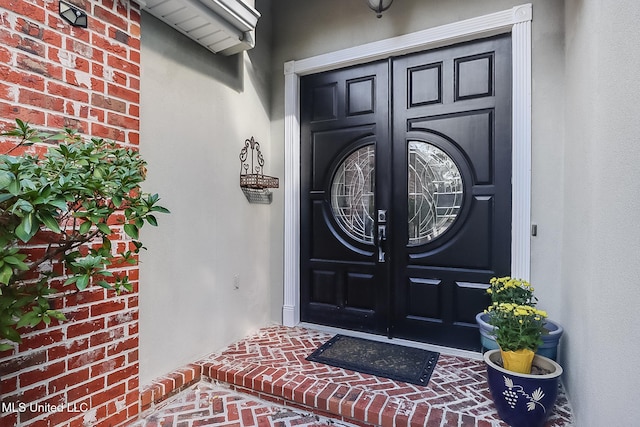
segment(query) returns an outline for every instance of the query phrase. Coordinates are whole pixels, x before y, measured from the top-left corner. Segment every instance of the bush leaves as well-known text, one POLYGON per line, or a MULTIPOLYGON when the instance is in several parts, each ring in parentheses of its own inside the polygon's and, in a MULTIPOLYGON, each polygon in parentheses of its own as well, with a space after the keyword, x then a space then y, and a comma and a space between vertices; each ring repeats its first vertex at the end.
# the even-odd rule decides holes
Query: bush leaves
POLYGON ((146 223, 156 226, 158 222, 154 213, 170 213, 167 209, 159 205, 159 197, 139 191, 146 174, 146 164, 137 151, 121 147, 116 143, 97 138, 84 139, 73 130, 65 129, 55 135, 38 130, 17 118, 15 128, 0 134, 0 136, 17 139, 17 144, 7 152, 0 155, 0 351, 13 348, 11 342, 20 342, 19 328, 34 327, 41 323, 48 324, 53 320, 64 320, 63 313, 49 308, 49 297, 59 291, 49 286, 55 274, 53 266, 61 262, 67 275, 64 285, 74 285, 76 289, 83 290, 93 284, 119 292, 134 289, 125 273, 109 281, 104 279, 114 276, 108 267, 115 262, 137 263, 135 254, 145 247, 138 240, 140 228, 146 223), (29 154, 11 155, 17 147, 53 142, 45 155, 39 157, 29 154), (30 243, 40 231, 47 231, 47 250, 20 252, 24 244, 30 243), (112 229, 111 225, 122 225, 124 233, 132 240, 133 250, 127 245, 112 245, 108 237, 121 235, 112 229), (27 260, 27 253, 41 258, 27 260))

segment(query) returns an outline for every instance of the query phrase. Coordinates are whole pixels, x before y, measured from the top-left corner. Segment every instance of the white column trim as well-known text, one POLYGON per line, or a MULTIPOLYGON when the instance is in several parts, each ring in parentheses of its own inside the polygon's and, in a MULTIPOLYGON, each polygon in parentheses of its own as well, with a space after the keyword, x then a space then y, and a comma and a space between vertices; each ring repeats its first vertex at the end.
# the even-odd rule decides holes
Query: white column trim
POLYGON ((288 326, 296 326, 300 320, 299 290, 300 238, 300 136, 299 113, 299 75, 294 72, 294 61, 285 63, 284 67, 285 73, 285 115, 284 119, 285 131, 285 202, 284 213, 285 217, 284 232, 284 286, 283 325, 288 326))
POLYGON ((512 31, 512 80, 513 84, 512 93, 512 236, 512 276, 530 280, 530 254, 531 232, 530 228, 531 214, 531 130, 532 126, 531 115, 531 20, 514 24, 512 31))
POLYGON ((287 62, 284 67, 285 81, 285 181, 284 291, 283 322, 284 326, 296 326, 300 319, 299 284, 300 211, 299 207, 300 189, 300 142, 299 107, 299 80, 300 76, 368 62, 387 57, 425 50, 498 34, 512 32, 513 112, 512 135, 513 140, 512 207, 512 275, 529 280, 530 268, 530 210, 531 188, 531 34, 532 4, 524 4, 511 9, 384 40, 300 60, 287 62))

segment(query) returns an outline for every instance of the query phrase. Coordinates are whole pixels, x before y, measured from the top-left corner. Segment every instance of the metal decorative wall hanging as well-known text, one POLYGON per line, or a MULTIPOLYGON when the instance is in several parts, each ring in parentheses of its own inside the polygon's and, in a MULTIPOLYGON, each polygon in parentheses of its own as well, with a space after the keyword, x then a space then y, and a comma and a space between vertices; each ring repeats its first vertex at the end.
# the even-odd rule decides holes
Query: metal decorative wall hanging
POLYGON ((240 186, 248 201, 252 203, 270 204, 272 201, 272 194, 269 188, 279 188, 279 179, 275 177, 264 175, 264 158, 260 150, 260 144, 252 137, 246 140, 239 156, 241 165, 240 172, 240 186))

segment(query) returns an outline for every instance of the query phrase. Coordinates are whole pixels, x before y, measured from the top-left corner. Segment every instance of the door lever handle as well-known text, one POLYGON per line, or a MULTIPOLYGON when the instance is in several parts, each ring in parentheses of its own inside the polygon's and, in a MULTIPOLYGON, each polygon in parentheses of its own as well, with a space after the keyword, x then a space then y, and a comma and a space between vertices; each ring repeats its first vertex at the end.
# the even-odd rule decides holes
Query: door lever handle
POLYGON ((382 263, 385 262, 385 254, 383 246, 383 244, 386 240, 386 225, 378 225, 378 262, 382 263))

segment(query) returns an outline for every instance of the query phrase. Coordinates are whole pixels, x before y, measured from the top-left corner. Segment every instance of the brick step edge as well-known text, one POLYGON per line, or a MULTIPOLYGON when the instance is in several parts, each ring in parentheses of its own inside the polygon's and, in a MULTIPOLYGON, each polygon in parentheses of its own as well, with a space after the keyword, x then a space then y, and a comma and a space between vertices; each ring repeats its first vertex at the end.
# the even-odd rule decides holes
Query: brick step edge
POLYGON ((472 416, 441 408, 435 408, 424 402, 417 403, 409 400, 396 398, 362 389, 311 378, 299 373, 290 373, 283 369, 245 363, 239 368, 207 362, 190 364, 156 380, 141 389, 140 398, 141 408, 140 415, 141 419, 159 404, 201 381, 217 381, 225 383, 239 392, 255 396, 266 401, 314 413, 318 415, 361 426, 403 427, 440 426, 444 422, 448 425, 460 425, 478 427, 491 427, 496 425, 487 420, 478 419, 472 416))
POLYGON ((408 399, 398 398, 360 388, 335 383, 325 380, 311 378, 301 373, 292 373, 284 369, 244 363, 239 367, 204 362, 202 366, 202 376, 229 384, 238 391, 280 404, 312 412, 319 415, 362 426, 403 427, 416 427, 448 425, 460 425, 474 427, 490 427, 495 426, 491 421, 480 419, 468 414, 464 414, 444 408, 436 408, 425 402, 414 402, 408 399))

